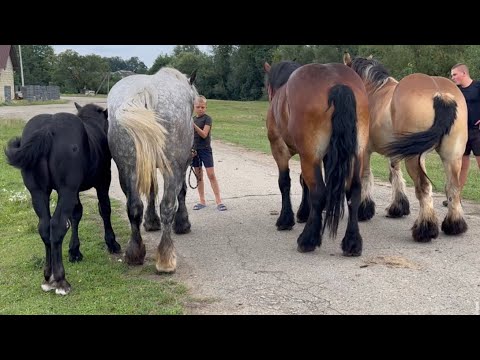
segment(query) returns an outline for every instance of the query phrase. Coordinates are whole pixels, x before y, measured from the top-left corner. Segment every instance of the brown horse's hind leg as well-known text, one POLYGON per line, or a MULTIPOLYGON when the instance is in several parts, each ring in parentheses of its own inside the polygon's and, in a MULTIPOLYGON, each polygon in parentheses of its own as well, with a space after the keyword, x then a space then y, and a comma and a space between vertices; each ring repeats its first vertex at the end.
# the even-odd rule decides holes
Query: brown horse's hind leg
POLYGON ((365 158, 363 164, 363 172, 361 180, 361 200, 360 204, 358 208, 358 220, 363 221, 370 220, 375 214, 375 203, 372 198, 371 194, 373 186, 373 175, 370 166, 370 159, 371 153, 365 152, 365 158))
POLYGON ((309 189, 311 208, 309 216, 303 231, 297 240, 297 249, 300 253, 314 251, 317 246, 320 247, 322 239, 320 231, 322 226, 322 212, 325 205, 325 191, 326 187, 324 181, 320 165, 317 163, 304 157, 301 161, 302 173, 305 182, 309 189))
POLYGON ((445 159, 443 161, 445 172, 447 176, 447 183, 446 190, 448 202, 448 211, 446 216, 442 223, 441 228, 444 233, 448 235, 457 235, 466 232, 468 228, 463 215, 463 211, 460 200, 460 182, 459 177, 462 164, 462 158, 449 161, 445 159))
POLYGON ((279 136, 273 140, 271 138, 270 142, 272 154, 277 164, 279 172, 278 183, 282 197, 282 206, 280 215, 276 222, 277 230, 291 230, 295 223, 294 216, 292 208, 290 195, 291 181, 288 163, 292 155, 284 141, 279 136))
POLYGON ((405 216, 410 214, 410 210, 409 201, 406 195, 406 186, 404 178, 401 169, 399 161, 390 161, 390 171, 389 180, 392 186, 392 201, 390 205, 386 208, 387 213, 387 217, 397 218, 405 216))
POLYGON ((360 175, 360 165, 358 160, 355 161, 353 177, 349 187, 346 190, 346 197, 348 206, 349 214, 348 222, 346 232, 344 237, 342 240, 342 248, 344 256, 360 256, 362 252, 363 241, 359 231, 358 218, 362 189, 360 175))
POLYGON ((432 188, 431 184, 422 171, 425 171, 425 164, 424 157, 421 158, 421 169, 419 163, 418 156, 405 160, 406 167, 408 172, 415 184, 415 192, 420 205, 419 214, 412 228, 412 235, 415 241, 420 242, 429 242, 434 238, 438 238, 439 230, 438 221, 433 207, 432 188))
POLYGON ((302 198, 301 203, 297 212, 297 222, 300 223, 305 223, 307 220, 309 216, 310 211, 309 190, 307 185, 304 180, 302 175, 300 173, 300 182, 302 189, 302 198))

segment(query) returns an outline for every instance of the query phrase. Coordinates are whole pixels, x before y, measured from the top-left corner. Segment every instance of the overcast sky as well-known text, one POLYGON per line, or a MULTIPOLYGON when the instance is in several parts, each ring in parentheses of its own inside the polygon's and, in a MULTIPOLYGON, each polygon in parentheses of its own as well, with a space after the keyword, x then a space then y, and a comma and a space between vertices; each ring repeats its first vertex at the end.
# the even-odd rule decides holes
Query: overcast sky
MULTIPOLYGON (((130 59, 132 57, 138 57, 140 61, 144 62, 147 67, 151 67, 158 56, 162 54, 171 54, 175 45, 52 45, 56 54, 58 54, 68 49, 72 49, 82 56, 86 55, 95 54, 104 57, 113 57, 118 56, 126 60, 130 59)), ((209 45, 198 45, 200 50, 208 53, 210 49, 209 45)))

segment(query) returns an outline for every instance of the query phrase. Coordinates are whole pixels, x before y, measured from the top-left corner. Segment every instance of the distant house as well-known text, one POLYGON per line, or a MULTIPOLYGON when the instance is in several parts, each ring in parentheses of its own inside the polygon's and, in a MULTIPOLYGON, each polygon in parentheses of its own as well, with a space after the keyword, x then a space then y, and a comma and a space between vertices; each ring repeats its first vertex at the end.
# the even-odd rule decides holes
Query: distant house
POLYGON ((0 45, 0 103, 14 99, 15 88, 14 87, 14 70, 18 71, 20 67, 18 58, 16 50, 13 45, 0 45))

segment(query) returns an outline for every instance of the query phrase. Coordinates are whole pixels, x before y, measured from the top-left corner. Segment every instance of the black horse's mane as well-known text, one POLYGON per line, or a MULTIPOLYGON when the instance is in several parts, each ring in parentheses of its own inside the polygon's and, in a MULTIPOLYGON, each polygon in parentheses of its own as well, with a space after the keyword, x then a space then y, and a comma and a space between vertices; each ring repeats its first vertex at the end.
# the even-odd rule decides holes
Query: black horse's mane
POLYGON ((277 90, 286 83, 292 73, 298 68, 303 65, 293 61, 282 61, 272 66, 268 76, 268 82, 270 86, 274 91, 277 90))

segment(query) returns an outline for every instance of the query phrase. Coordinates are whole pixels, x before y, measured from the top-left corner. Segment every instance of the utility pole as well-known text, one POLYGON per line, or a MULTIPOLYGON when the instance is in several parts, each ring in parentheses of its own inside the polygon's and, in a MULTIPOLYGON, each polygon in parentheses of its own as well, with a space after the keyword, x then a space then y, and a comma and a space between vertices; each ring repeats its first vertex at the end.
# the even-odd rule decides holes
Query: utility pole
POLYGON ((21 45, 18 45, 19 51, 20 65, 21 75, 21 79, 22 87, 24 86, 24 82, 23 65, 22 58, 21 45))

